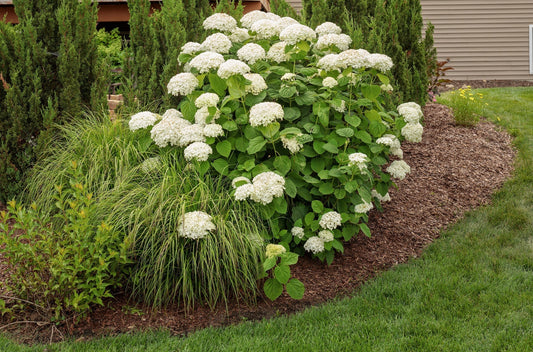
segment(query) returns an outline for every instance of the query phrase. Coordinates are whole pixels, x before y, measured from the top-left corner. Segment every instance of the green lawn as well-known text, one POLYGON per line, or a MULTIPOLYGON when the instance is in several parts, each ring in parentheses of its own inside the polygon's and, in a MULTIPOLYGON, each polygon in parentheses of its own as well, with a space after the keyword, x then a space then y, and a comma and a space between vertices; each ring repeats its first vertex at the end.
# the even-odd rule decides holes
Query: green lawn
POLYGON ((301 313, 255 323, 249 322, 225 328, 202 330, 185 338, 171 337, 168 333, 158 332, 107 338, 86 343, 64 343, 46 347, 42 346, 26 347, 18 345, 5 338, 0 338, 0 351, 94 351, 362 351, 533 351, 533 88, 483 89, 484 99, 490 104, 485 111, 489 119, 503 125, 516 137, 515 144, 518 151, 515 175, 494 197, 493 204, 470 213, 461 221, 447 231, 419 258, 398 266, 366 284, 351 298, 308 309, 301 313))

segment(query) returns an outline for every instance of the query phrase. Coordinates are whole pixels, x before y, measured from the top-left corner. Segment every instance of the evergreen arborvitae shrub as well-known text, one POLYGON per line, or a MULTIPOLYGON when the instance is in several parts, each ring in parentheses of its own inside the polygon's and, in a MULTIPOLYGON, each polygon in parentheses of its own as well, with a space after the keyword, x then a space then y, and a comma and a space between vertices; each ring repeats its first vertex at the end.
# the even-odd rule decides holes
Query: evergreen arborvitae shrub
POLYGON ((271 0, 270 3, 270 11, 282 17, 291 17, 296 19, 300 18, 296 12, 293 7, 289 4, 288 4, 286 0, 271 0))
POLYGON ((0 87, 0 118, 1 122, 0 157, 0 201, 4 202, 18 194, 23 186, 24 173, 31 167, 40 151, 49 138, 53 124, 62 122, 66 117, 78 116, 86 105, 94 107, 105 100, 104 87, 101 80, 97 79, 99 70, 94 34, 96 30, 97 11, 96 4, 89 0, 14 0, 14 7, 20 23, 14 26, 0 21, 0 72, 2 76, 0 87))

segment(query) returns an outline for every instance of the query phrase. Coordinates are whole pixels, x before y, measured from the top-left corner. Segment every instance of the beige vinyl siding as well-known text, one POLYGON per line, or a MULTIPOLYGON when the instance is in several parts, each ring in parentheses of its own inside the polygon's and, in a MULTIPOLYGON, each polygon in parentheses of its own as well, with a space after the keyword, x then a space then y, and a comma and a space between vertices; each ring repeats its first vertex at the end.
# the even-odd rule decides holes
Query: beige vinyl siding
POLYGON ((287 3, 293 7, 299 14, 302 8, 302 0, 287 0, 287 3))
POLYGON ((510 79, 529 80, 533 79, 529 71, 529 25, 533 23, 533 0, 421 0, 423 17, 425 22, 431 21, 435 27, 434 39, 440 61, 450 57, 450 66, 455 69, 447 72, 448 78, 469 80, 476 79, 487 79, 506 80, 510 79))

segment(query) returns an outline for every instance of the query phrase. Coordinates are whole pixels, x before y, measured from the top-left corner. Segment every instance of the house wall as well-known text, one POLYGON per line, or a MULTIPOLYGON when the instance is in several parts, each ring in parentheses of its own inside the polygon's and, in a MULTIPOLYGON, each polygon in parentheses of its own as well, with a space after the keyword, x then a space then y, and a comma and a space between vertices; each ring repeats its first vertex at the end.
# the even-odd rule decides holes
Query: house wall
POLYGON ((299 14, 303 6, 302 5, 302 0, 286 0, 299 14))
POLYGON ((530 73, 529 62, 529 25, 533 23, 533 0, 421 0, 423 17, 425 22, 430 21, 435 27, 434 39, 438 54, 439 60, 451 59, 449 65, 455 69, 447 72, 447 76, 452 79, 472 80, 476 79, 497 80, 531 80, 533 77, 530 73))

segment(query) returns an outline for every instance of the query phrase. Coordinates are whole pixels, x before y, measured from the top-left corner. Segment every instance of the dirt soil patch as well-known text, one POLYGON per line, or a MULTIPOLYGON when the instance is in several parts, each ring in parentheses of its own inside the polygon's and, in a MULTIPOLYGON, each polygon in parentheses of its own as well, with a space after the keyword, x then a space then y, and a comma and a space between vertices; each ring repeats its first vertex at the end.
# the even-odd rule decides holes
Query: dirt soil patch
MULTIPOLYGON (((157 310, 130 302, 123 295, 107 301, 105 307, 98 307, 84 320, 74 326, 61 325, 62 336, 57 330, 52 337, 52 341, 67 336, 82 340, 105 335, 157 328, 165 328, 176 334, 184 334, 209 326, 220 326, 296 312, 308 307, 351 294, 363 283, 380 272, 419 255, 439 235, 439 231, 455 221, 472 208, 489 203, 491 195, 511 175, 514 155, 510 136, 484 120, 474 128, 456 127, 449 109, 437 104, 428 104, 425 108, 425 129, 422 143, 403 143, 404 159, 411 167, 411 174, 398 184, 399 188, 391 191, 392 201, 384 204, 384 212, 371 211, 369 225, 373 234, 370 238, 361 234, 345 245, 345 253, 337 257, 330 267, 308 257, 302 257, 292 273, 305 284, 306 290, 303 300, 295 301, 284 295, 273 303, 260 296, 255 306, 232 301, 213 310, 200 306, 186 313, 180 305, 157 310)), ((49 341, 52 333, 50 326, 40 326, 30 323, 15 324, 5 327, 10 322, 4 318, 0 325, 16 339, 23 342, 49 341)))

